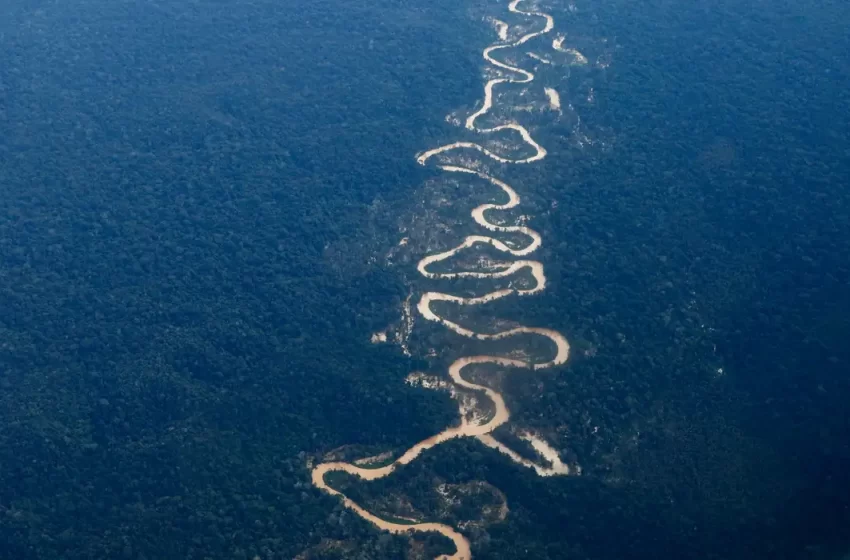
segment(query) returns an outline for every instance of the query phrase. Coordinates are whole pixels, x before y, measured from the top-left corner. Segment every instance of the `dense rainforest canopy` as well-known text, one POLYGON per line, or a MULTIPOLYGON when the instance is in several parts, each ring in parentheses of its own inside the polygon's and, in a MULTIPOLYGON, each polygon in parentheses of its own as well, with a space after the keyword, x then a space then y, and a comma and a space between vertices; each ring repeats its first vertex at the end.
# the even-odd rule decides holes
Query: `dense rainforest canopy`
MULTIPOLYGON (((350 453, 364 455, 400 450, 455 421, 456 407, 445 395, 406 386, 405 375, 431 365, 419 351, 408 358, 395 346, 370 344, 371 334, 398 320, 399 307, 415 288, 409 259, 385 257, 403 236, 399 228, 419 215, 432 173, 415 164, 417 151, 456 139, 457 130, 443 118, 481 98, 483 48, 497 37, 484 17, 505 13, 505 2, 432 1, 11 1, 0 7, 0 558, 402 558, 447 550, 440 537, 416 538, 383 535, 310 485, 308 464, 347 444, 350 453)), ((434 480, 459 488, 483 482, 499 489, 511 510, 471 531, 476 559, 841 558, 850 550, 850 7, 841 1, 807 6, 793 1, 671 3, 662 0, 545 1, 564 32, 593 62, 562 79, 552 70, 540 74, 558 87, 580 117, 585 141, 576 142, 574 120, 533 122, 550 157, 513 177, 546 244, 542 255, 551 284, 543 297, 499 303, 493 314, 560 329, 573 343, 573 359, 556 374, 506 379, 509 405, 519 421, 556 436, 559 449, 584 467, 582 476, 542 480, 473 441, 455 441, 382 481, 337 481, 364 503, 402 495, 419 514, 435 514, 434 480)), ((502 498, 489 485, 476 486, 447 516, 468 521, 502 498)), ((436 334, 424 325, 413 330, 411 345, 426 350, 436 334)), ((468 193, 447 211, 467 213, 483 194, 468 193)))

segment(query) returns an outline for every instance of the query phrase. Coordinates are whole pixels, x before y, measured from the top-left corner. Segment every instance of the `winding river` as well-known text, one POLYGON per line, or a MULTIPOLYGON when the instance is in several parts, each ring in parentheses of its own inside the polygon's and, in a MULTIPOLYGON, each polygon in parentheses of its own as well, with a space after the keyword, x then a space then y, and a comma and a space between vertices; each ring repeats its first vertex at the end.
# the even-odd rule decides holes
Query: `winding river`
MULTIPOLYGON (((389 464, 380 468, 368 468, 345 462, 328 462, 314 466, 311 483, 323 491, 341 498, 345 506, 380 529, 394 533, 437 532, 451 540, 456 548, 453 554, 440 556, 444 560, 470 560, 471 554, 470 541, 457 530, 449 525, 433 522, 402 524, 383 519, 369 512, 326 482, 326 473, 343 471, 367 481, 387 477, 399 467, 415 460, 421 453, 446 441, 462 437, 475 437, 485 445, 502 453, 541 476, 565 475, 571 472, 552 447, 534 434, 520 434, 547 462, 544 466, 528 460, 493 437, 492 432, 510 420, 510 413, 501 394, 490 387, 471 382, 464 377, 465 367, 481 364, 493 364, 506 368, 537 370, 563 365, 569 357, 570 345, 564 336, 550 328, 518 327, 491 334, 477 333, 439 315, 431 306, 437 301, 472 306, 484 304, 510 295, 529 296, 544 290, 547 282, 541 262, 525 258, 540 248, 542 240, 538 233, 523 225, 509 226, 496 224, 488 220, 488 212, 511 209, 520 205, 520 196, 509 184, 478 169, 444 162, 439 156, 459 150, 474 150, 496 162, 504 164, 529 164, 547 157, 547 151, 534 140, 526 128, 514 122, 486 128, 476 127, 476 121, 492 110, 495 90, 501 83, 528 84, 534 80, 534 73, 494 58, 498 51, 519 46, 537 37, 551 32, 555 23, 550 15, 538 11, 519 9, 522 0, 512 0, 508 8, 512 13, 540 20, 543 25, 538 30, 526 33, 514 40, 508 40, 509 25, 497 20, 500 42, 485 48, 483 58, 506 76, 489 80, 484 87, 484 98, 482 106, 465 120, 465 129, 487 135, 502 133, 517 135, 531 150, 531 155, 514 159, 500 155, 474 142, 456 142, 425 151, 416 157, 421 166, 435 160, 436 167, 445 172, 472 175, 501 190, 508 200, 501 204, 482 204, 472 210, 471 215, 476 223, 493 234, 504 233, 524 236, 528 241, 518 249, 496 238, 485 235, 470 235, 452 249, 425 257, 418 262, 417 271, 427 279, 479 278, 505 278, 527 269, 535 281, 530 288, 507 287, 478 297, 463 297, 434 291, 424 292, 417 305, 417 310, 424 319, 438 323, 463 337, 485 341, 496 341, 522 334, 544 337, 552 342, 553 354, 547 361, 537 362, 532 360, 486 355, 465 356, 453 362, 448 369, 449 378, 456 387, 485 396, 492 404, 492 414, 471 421, 462 412, 459 424, 414 445, 389 464), (429 267, 477 245, 488 245, 502 253, 519 259, 487 271, 434 272, 429 267)), ((551 45, 555 51, 572 52, 562 47, 563 38, 556 38, 551 45)))

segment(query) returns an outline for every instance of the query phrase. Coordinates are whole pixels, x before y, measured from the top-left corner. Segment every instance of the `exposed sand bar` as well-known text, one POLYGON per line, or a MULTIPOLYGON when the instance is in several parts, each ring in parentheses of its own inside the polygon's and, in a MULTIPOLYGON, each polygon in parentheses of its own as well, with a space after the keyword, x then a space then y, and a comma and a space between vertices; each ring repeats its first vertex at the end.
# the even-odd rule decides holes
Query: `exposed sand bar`
POLYGON ((560 95, 555 89, 546 87, 544 90, 549 100, 550 106, 553 110, 561 111, 561 106, 560 95))
POLYGON ((508 39, 508 35, 509 25, 503 21, 495 18, 491 20, 496 27, 498 36, 500 40, 505 41, 508 39))
POLYGON ((588 63, 588 59, 583 54, 577 50, 572 48, 564 48, 563 43, 565 39, 565 36, 559 36, 553 40, 552 47, 554 50, 572 55, 574 58, 574 64, 579 65, 585 65, 588 63))

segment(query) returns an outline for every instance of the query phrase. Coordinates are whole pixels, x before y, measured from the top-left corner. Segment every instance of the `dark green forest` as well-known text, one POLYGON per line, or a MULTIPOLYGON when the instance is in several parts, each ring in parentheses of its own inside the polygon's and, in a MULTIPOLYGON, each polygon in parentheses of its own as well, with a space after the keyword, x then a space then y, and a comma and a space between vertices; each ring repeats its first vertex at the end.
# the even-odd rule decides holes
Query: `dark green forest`
MULTIPOLYGON (((434 173, 415 164, 415 153, 458 138, 443 116, 481 97, 481 50, 497 38, 482 16, 506 18, 506 2, 338 1, 10 0, 0 7, 0 520, 0 557, 13 559, 410 558, 450 551, 439 536, 408 538, 383 535, 310 485, 308 464, 345 444, 355 457, 404 448, 454 422, 457 407, 444 395, 407 386, 405 375, 441 364, 404 356, 396 346, 370 344, 369 336, 393 321, 412 288, 413 265, 376 260, 399 242, 398 220, 417 213, 414 194, 434 173)), ((341 477, 335 484, 366 504, 401 495, 423 514, 436 515, 435 482, 461 486, 483 480, 503 492, 510 510, 506 519, 469 532, 476 559, 843 559, 850 551, 850 188, 850 5, 842 2, 643 1, 541 2, 592 64, 560 77, 556 68, 539 73, 572 103, 590 142, 577 142, 572 122, 534 121, 535 136, 550 152, 542 164, 510 171, 544 243, 541 256, 551 284, 543 296, 497 303, 492 314, 558 329, 572 341, 573 357, 563 369, 534 379, 507 377, 506 394, 516 420, 549 435, 564 456, 583 465, 582 477, 541 479, 473 441, 452 441, 386 479, 366 484, 341 477)), ((495 496, 482 490, 445 515, 453 522, 474 519, 495 496)), ((418 324, 411 345, 426 349, 437 331, 418 324)))

